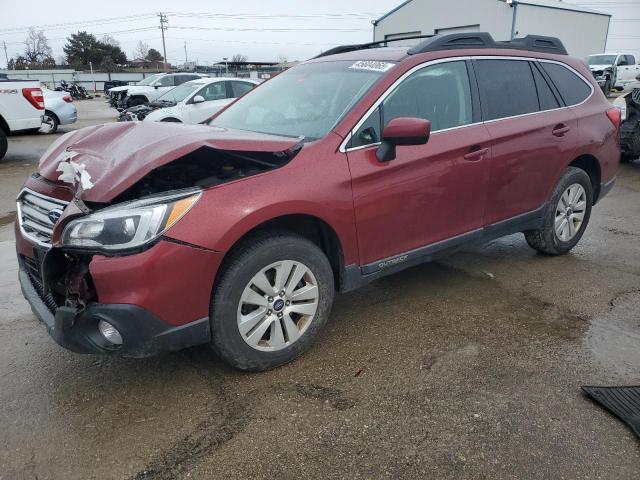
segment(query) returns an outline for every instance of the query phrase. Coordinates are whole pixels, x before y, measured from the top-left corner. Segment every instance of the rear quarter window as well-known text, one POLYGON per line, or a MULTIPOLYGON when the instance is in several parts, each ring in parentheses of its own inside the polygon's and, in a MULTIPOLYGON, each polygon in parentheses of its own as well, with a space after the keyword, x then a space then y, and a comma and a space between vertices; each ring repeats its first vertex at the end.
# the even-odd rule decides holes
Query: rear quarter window
POLYGON ((544 62, 539 63, 552 80, 567 106, 577 105, 583 102, 591 95, 592 89, 589 84, 568 68, 560 64, 544 62))

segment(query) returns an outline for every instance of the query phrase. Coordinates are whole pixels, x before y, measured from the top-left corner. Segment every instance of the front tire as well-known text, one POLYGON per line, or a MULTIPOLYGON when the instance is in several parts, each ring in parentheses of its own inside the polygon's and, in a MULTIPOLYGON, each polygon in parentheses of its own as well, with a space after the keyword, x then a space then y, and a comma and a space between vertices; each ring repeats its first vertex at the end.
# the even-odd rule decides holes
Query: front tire
POLYGON ((562 255, 567 253, 575 247, 582 237, 590 219, 593 202, 593 188, 590 177, 584 170, 569 166, 556 186, 546 209, 542 228, 524 232, 527 243, 533 248, 542 253, 549 255, 562 255))
POLYGON ((288 363, 306 351, 313 343, 328 320, 334 296, 334 281, 333 272, 326 256, 314 243, 303 237, 292 233, 280 231, 268 231, 258 236, 254 236, 241 243, 224 262, 221 275, 214 289, 210 313, 212 336, 212 348, 225 362, 237 369, 248 371, 264 371, 288 363))

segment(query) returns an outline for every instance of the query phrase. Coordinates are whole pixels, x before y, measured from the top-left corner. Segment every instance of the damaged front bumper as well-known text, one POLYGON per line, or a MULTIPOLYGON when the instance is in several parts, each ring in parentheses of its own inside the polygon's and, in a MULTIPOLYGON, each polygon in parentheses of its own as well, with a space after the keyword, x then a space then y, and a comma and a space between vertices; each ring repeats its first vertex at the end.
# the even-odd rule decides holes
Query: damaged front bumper
MULTIPOLYGON (((88 302, 76 302, 63 298, 50 287, 55 283, 56 269, 68 277, 76 275, 70 265, 56 266, 56 261, 50 261, 45 257, 51 252, 29 243, 16 229, 19 267, 19 279, 22 291, 37 318, 44 324, 49 335, 61 346, 74 352, 85 354, 116 354, 126 357, 145 357, 210 342, 210 327, 208 313, 214 273, 219 263, 218 253, 166 240, 162 240, 144 252, 124 257, 106 257, 95 255, 87 264, 86 279, 94 292, 87 296, 88 302), (102 321, 114 326, 123 340, 119 345, 109 342, 100 332, 98 325, 102 321)), ((66 256, 58 249, 53 255, 66 256)), ((65 278, 62 283, 69 283, 69 278, 65 278)))
POLYGON ((102 304, 94 303, 82 309, 70 307, 59 307, 54 310, 50 308, 37 290, 28 272, 28 268, 21 259, 19 273, 19 279, 22 291, 37 318, 44 324, 48 333, 57 344, 73 352, 84 354, 120 354, 126 357, 138 358, 152 356, 163 352, 172 351, 208 342, 210 338, 210 329, 208 317, 180 326, 170 326, 143 308, 134 305, 102 304), (111 343, 99 332, 98 325, 99 321, 105 321, 114 326, 120 334, 123 340, 122 346, 111 343))

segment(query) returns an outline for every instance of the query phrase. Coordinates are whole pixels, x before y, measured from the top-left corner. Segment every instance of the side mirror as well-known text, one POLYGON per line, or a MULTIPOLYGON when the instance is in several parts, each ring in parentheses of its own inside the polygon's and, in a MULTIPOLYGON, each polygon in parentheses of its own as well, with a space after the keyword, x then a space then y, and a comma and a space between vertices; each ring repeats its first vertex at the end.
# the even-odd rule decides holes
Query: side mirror
POLYGON ((386 162, 396 159, 396 146, 425 145, 428 141, 430 136, 431 122, 428 120, 410 117, 399 117, 391 120, 384 129, 382 135, 382 142, 378 149, 376 154, 379 161, 386 162))
POLYGON ((191 103, 194 104, 204 103, 205 102, 205 98, 204 97, 200 95, 196 95, 192 100, 191 103))
POLYGON ((159 89, 159 85, 157 84, 155 85, 154 86, 155 89, 159 89))

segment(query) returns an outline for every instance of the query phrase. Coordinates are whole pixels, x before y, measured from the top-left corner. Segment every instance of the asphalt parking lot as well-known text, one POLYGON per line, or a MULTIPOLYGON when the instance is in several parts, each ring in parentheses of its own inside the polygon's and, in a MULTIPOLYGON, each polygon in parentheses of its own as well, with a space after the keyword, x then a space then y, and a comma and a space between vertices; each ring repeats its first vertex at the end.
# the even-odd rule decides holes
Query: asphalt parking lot
MULTIPOLYGON (((640 479, 640 442, 620 423, 580 394, 580 385, 640 385, 640 162, 621 166, 617 188, 596 207, 584 239, 571 254, 555 259, 534 253, 519 234, 378 281, 361 290, 337 297, 329 326, 316 345, 298 361, 268 373, 248 374, 231 371, 203 347, 145 360, 81 356, 63 350, 51 341, 20 295, 11 224, 15 215, 14 197, 48 145, 59 135, 10 137, 9 153, 0 166, 0 431, 0 480, 28 479, 323 478, 640 479)), ((77 103, 81 121, 71 128, 115 120, 115 112, 98 99, 77 103)))

